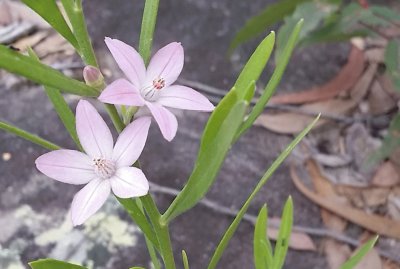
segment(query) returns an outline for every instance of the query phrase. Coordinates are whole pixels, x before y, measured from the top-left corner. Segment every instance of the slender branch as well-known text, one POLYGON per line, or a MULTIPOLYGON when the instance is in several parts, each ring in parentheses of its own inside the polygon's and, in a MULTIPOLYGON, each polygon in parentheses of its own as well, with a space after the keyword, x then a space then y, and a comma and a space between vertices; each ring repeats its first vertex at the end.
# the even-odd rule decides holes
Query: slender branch
MULTIPOLYGON (((364 244, 358 240, 337 232, 328 229, 303 226, 299 225, 293 225, 293 232, 305 233, 313 236, 324 237, 328 237, 347 244, 353 247, 358 248, 364 244)), ((206 198, 204 198, 198 203, 212 210, 217 213, 232 217, 234 217, 240 212, 236 209, 220 205, 216 202, 206 198)), ((156 193, 163 194, 176 197, 180 191, 177 189, 159 185, 151 182, 150 187, 151 192, 156 193)), ((394 254, 378 248, 377 249, 380 255, 393 261, 400 263, 400 257, 394 254)), ((255 226, 257 216, 251 214, 245 213, 243 219, 255 226)), ((281 222, 271 220, 273 221, 269 221, 269 226, 273 228, 279 228, 281 222)))

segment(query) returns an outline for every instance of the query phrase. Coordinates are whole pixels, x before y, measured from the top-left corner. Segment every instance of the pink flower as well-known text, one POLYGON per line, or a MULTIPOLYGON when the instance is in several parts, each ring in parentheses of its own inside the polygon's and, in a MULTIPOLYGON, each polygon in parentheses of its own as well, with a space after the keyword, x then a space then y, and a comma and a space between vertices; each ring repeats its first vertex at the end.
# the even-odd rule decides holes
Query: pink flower
POLYGON ((215 107, 206 97, 189 87, 177 85, 171 85, 176 81, 182 70, 184 62, 184 55, 183 48, 180 43, 174 42, 160 49, 152 58, 147 69, 147 71, 143 60, 137 51, 132 47, 119 40, 109 38, 105 38, 106 43, 114 58, 121 69, 129 80, 123 79, 119 79, 110 84, 102 93, 99 97, 99 100, 105 103, 133 106, 146 106, 156 120, 165 139, 171 141, 174 137, 176 133, 178 124, 175 115, 164 107, 192 110, 203 111, 212 111, 215 107))
POLYGON ((141 170, 131 166, 139 157, 144 147, 151 121, 149 117, 140 118, 128 125, 120 135, 114 147, 112 134, 103 119, 90 103, 82 100, 78 104, 76 111, 76 128, 79 139, 86 154, 78 151, 62 149, 47 153, 37 158, 36 163, 37 169, 51 178, 61 182, 77 185, 86 184, 74 197, 71 209, 72 221, 74 226, 82 224, 102 206, 112 190, 115 195, 121 198, 137 197, 147 195, 149 188, 149 183, 141 170))

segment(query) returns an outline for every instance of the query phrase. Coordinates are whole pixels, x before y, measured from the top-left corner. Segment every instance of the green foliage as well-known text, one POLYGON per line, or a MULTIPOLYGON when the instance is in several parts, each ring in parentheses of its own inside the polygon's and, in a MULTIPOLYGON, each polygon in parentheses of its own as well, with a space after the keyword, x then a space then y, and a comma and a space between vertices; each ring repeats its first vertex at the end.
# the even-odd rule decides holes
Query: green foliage
POLYGON ((51 259, 39 259, 41 260, 34 261, 29 263, 29 266, 33 269, 87 269, 87 268, 82 266, 69 263, 62 261, 51 259))
POLYGON ((340 269, 351 269, 355 267, 369 251, 373 248, 379 237, 377 235, 376 237, 370 240, 361 247, 351 258, 340 267, 340 269))
POLYGON ((289 243, 293 222, 293 202, 291 197, 289 197, 286 202, 283 211, 278 237, 275 248, 274 254, 273 269, 281 269, 283 266, 289 245, 289 243))
POLYGON ((252 201, 271 176, 297 145, 309 132, 313 127, 320 117, 318 117, 299 134, 295 138, 278 157, 271 165, 265 173, 259 182, 241 208, 233 221, 229 227, 226 231, 223 237, 217 247, 208 265, 208 269, 214 269, 217 265, 220 259, 230 240, 234 234, 244 215, 247 211, 252 201))
POLYGON ((175 217, 193 207, 206 193, 214 181, 218 173, 227 153, 231 146, 234 136, 242 121, 247 107, 247 102, 243 101, 238 98, 236 90, 233 88, 222 100, 213 112, 206 126, 203 134, 197 159, 191 175, 186 185, 176 198, 162 217, 162 222, 167 223, 175 217))
POLYGON ((238 46, 243 43, 248 41, 271 28, 271 26, 280 21, 286 16, 292 13, 295 9, 297 5, 312 0, 282 0, 274 4, 269 5, 257 15, 248 20, 242 28, 238 31, 230 45, 229 51, 231 52, 238 46))
POLYGON ((391 40, 388 44, 385 51, 385 57, 384 57, 386 69, 387 74, 389 75, 396 89, 400 91, 400 69, 399 56, 400 58, 399 49, 399 44, 397 40, 391 40))
POLYGON ((265 204, 260 211, 259 215, 258 215, 255 227, 253 243, 254 251, 254 263, 256 269, 261 269, 272 268, 273 262, 273 257, 272 248, 267 236, 267 217, 268 219, 267 208, 265 204))
POLYGON ((186 253, 183 249, 182 252, 182 257, 184 268, 185 269, 190 269, 189 266, 188 258, 186 253))
POLYGON ((60 72, 39 62, 31 57, 25 56, 17 52, 2 45, 0 45, 0 67, 10 72, 20 75, 40 84, 59 89, 65 92, 83 96, 97 96, 99 92, 94 89, 81 82, 68 77, 64 75, 60 72))
POLYGON ((57 2, 53 0, 20 0, 23 2, 33 10, 52 26, 55 30, 59 33, 67 40, 79 51, 79 47, 74 35, 68 25, 60 11, 57 5, 57 2))

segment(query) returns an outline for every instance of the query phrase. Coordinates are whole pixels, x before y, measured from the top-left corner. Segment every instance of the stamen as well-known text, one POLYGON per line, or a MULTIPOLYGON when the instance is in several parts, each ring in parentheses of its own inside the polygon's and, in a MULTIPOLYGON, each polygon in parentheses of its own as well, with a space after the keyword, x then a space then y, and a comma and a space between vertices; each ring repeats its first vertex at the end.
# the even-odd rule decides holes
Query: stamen
POLYGON ((157 78, 153 80, 153 85, 155 89, 160 90, 165 87, 165 80, 162 78, 157 78))
POLYGON ((100 178, 107 179, 113 176, 115 176, 114 175, 116 171, 115 163, 113 161, 105 159, 100 158, 97 158, 93 159, 94 164, 95 172, 100 178))
POLYGON ((150 85, 148 85, 140 90, 141 91, 141 95, 148 101, 153 101, 157 100, 159 95, 159 91, 165 87, 165 80, 162 78, 155 78, 150 85))

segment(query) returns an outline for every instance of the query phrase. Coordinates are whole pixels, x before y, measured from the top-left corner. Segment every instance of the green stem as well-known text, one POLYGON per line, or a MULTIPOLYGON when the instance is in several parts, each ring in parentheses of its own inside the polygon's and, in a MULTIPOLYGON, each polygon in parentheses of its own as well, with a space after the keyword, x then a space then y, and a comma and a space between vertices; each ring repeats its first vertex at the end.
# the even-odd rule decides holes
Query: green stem
POLYGON ((122 131, 125 127, 125 126, 121 119, 115 106, 110 104, 105 104, 106 109, 118 133, 122 132, 122 131))
POLYGON ((26 140, 50 150, 56 150, 61 149, 61 147, 53 143, 38 136, 21 129, 10 124, 0 121, 0 129, 1 129, 14 134, 26 140))
POLYGON ((159 0, 146 0, 142 20, 141 31, 140 35, 139 48, 139 52, 143 59, 146 65, 148 64, 150 58, 154 33, 157 17, 159 2, 159 0))
POLYGON ((141 198, 142 203, 151 221, 160 245, 160 250, 166 269, 176 269, 170 238, 168 224, 161 224, 160 220, 161 216, 160 212, 159 212, 155 203, 150 194, 147 195, 142 197, 141 198))

